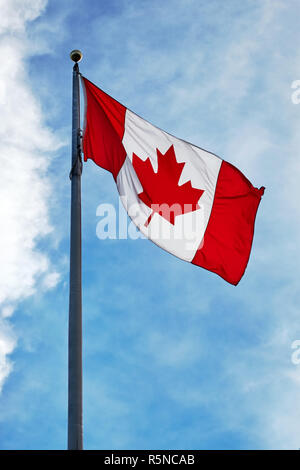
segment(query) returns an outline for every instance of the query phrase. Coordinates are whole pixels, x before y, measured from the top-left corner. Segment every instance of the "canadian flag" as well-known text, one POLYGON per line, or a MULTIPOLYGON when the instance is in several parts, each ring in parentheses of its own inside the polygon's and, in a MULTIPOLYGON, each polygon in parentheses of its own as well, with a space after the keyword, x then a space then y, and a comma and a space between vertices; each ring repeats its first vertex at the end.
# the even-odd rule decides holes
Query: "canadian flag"
POLYGON ((237 285, 243 275, 247 265, 251 250, 256 213, 265 188, 256 189, 250 182, 237 168, 210 152, 175 137, 149 123, 112 98, 84 77, 82 77, 86 100, 85 125, 83 142, 84 160, 91 159, 99 166, 111 172, 115 180, 122 202, 130 217, 142 233, 162 248, 182 259, 216 273, 230 283, 237 285))

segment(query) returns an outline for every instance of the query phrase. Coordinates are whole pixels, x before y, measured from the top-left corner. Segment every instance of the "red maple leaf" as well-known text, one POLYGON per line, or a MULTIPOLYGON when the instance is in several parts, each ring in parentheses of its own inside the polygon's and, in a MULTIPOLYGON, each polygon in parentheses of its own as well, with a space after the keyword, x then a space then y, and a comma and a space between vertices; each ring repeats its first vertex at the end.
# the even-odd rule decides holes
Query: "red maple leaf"
POLYGON ((181 186, 177 185, 185 163, 177 163, 173 144, 164 155, 157 149, 158 163, 158 170, 155 174, 149 157, 144 161, 140 159, 134 152, 132 163, 141 184, 143 188, 143 192, 138 194, 139 198, 149 207, 153 210, 146 222, 144 226, 148 226, 154 213, 157 213, 174 225, 176 216, 199 209, 198 202, 204 191, 199 189, 193 188, 190 180, 181 186))

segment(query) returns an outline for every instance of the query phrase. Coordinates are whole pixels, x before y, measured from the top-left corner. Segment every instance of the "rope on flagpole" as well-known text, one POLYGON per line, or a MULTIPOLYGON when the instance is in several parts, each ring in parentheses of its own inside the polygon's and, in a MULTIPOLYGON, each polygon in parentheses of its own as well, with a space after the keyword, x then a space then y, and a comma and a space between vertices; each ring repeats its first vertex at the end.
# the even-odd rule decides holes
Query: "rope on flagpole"
POLYGON ((72 180, 73 174, 81 175, 82 173, 83 168, 82 155, 82 143, 83 133, 82 129, 78 129, 78 140, 77 149, 78 157, 75 162, 74 162, 70 171, 69 176, 70 180, 72 180))

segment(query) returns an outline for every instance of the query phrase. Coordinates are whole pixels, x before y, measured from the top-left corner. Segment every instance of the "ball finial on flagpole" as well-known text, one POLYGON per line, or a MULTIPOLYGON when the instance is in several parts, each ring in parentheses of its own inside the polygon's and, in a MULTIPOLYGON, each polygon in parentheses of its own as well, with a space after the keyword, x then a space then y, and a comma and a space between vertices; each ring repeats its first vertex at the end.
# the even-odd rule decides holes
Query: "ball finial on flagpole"
POLYGON ((76 61, 76 63, 81 61, 83 55, 81 51, 79 50, 72 50, 70 54, 71 61, 72 59, 75 63, 76 61))

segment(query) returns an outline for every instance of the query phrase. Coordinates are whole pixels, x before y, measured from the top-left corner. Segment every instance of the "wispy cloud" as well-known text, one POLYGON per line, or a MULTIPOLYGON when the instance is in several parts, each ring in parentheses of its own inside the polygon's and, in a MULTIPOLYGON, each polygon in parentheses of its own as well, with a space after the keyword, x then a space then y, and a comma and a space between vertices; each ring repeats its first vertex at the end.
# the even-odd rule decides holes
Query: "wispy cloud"
POLYGON ((39 102, 35 98, 27 76, 26 58, 30 55, 30 42, 27 35, 27 25, 43 12, 47 2, 43 0, 28 1, 10 0, 1 0, 0 35, 1 61, 0 94, 1 126, 0 131, 0 159, 1 163, 0 210, 1 229, 0 234, 0 302, 1 312, 0 332, 1 336, 0 359, 0 390, 12 367, 8 357, 16 345, 16 339, 8 322, 8 318, 21 300, 33 294, 40 280, 44 278, 43 285, 46 288, 54 287, 58 280, 58 275, 53 269, 47 253, 38 246, 40 239, 50 234, 52 229, 49 219, 48 208, 52 190, 47 173, 52 151, 58 149, 60 143, 45 125, 39 102))

